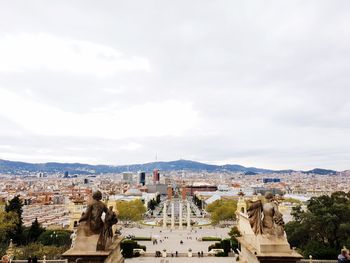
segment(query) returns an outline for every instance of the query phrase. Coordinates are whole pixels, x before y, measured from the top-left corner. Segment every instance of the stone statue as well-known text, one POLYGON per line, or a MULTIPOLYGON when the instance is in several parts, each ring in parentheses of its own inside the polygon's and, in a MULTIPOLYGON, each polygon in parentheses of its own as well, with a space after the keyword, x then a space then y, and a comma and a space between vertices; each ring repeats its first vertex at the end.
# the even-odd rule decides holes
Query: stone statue
POLYGON ((265 195, 266 201, 268 202, 264 204, 259 200, 251 202, 250 206, 247 211, 249 218, 249 222, 253 231, 257 235, 270 235, 280 237, 284 236, 284 223, 282 215, 278 209, 278 204, 275 200, 273 194, 268 191, 265 195))
POLYGON ((108 211, 107 206, 101 201, 102 197, 101 191, 97 191, 93 193, 93 201, 89 204, 85 213, 83 213, 79 221, 79 223, 84 222, 86 222, 85 233, 88 236, 95 234, 100 234, 101 231, 103 227, 104 223, 101 218, 103 213, 108 211))
POLYGON ((79 221, 83 230, 83 231, 86 236, 99 235, 96 247, 96 251, 105 251, 108 247, 113 236, 112 226, 118 222, 117 216, 112 207, 108 209, 106 205, 101 201, 102 195, 100 191, 96 191, 93 195, 93 201, 89 204, 85 213, 83 213, 79 221), (105 213, 105 218, 103 222, 102 218, 103 213, 105 213))
POLYGON ((97 246, 97 250, 105 250, 109 245, 111 241, 112 240, 113 234, 112 226, 118 222, 117 216, 115 212, 113 212, 113 208, 111 205, 105 216, 105 219, 103 227, 98 240, 97 246))

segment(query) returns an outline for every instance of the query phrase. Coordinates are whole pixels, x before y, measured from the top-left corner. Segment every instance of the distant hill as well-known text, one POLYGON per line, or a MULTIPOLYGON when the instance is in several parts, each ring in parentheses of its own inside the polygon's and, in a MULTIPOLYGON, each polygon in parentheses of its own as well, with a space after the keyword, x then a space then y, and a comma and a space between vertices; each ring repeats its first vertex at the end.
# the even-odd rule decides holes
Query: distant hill
MULTIPOLYGON (((215 165, 187 160, 180 160, 165 162, 152 162, 143 164, 121 165, 117 166, 107 165, 93 165, 77 163, 60 163, 56 162, 40 163, 31 163, 2 160, 0 158, 0 173, 24 175, 30 173, 42 172, 47 173, 63 173, 67 171, 71 174, 92 174, 115 173, 119 173, 127 171, 134 172, 141 171, 150 172, 156 169, 163 171, 195 171, 218 172, 241 172, 247 175, 270 173, 290 173, 294 170, 279 170, 281 171, 250 167, 246 167, 239 165, 234 165, 230 164, 224 165, 215 165)), ((324 175, 325 174, 336 174, 336 171, 317 168, 309 171, 305 171, 305 173, 311 173, 324 175)))
POLYGON ((335 175, 337 172, 333 170, 322 169, 320 168, 315 168, 315 169, 307 171, 305 171, 302 173, 311 174, 327 175, 335 175))

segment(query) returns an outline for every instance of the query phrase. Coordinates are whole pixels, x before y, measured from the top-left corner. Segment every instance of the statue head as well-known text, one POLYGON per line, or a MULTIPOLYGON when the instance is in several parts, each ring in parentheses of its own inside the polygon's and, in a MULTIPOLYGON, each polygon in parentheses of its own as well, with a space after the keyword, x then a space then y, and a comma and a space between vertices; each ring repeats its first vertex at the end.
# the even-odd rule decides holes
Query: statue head
POLYGON ((265 199, 268 201, 272 200, 274 197, 274 195, 270 192, 266 192, 265 195, 265 199))
POLYGON ((98 190, 95 192, 94 192, 92 196, 94 200, 99 201, 102 199, 102 193, 98 190))

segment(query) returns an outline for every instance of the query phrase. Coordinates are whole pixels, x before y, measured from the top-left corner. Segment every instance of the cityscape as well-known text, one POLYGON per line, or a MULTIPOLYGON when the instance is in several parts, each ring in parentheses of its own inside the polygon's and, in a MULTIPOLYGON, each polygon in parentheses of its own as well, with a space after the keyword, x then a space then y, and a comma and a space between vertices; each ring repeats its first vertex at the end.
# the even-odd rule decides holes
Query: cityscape
POLYGON ((79 0, 45 1, 5 0, 0 3, 0 259, 1 263, 225 263, 350 263, 350 257, 350 25, 350 0, 247 1, 209 0, 176 1, 158 0, 107 1, 79 0))

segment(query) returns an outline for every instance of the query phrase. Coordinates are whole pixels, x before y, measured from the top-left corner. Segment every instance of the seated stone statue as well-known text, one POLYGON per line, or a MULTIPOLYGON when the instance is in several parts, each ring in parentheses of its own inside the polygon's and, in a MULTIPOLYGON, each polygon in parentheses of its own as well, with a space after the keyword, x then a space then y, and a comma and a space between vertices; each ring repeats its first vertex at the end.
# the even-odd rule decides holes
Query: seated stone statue
POLYGON ((79 223, 84 222, 86 222, 85 233, 87 236, 100 233, 103 227, 104 223, 102 220, 102 214, 108 210, 106 205, 101 201, 102 197, 101 191, 97 191, 93 193, 93 198, 92 202, 88 205, 86 212, 84 213, 83 214, 79 221, 79 223))
POLYGON ((112 226, 118 222, 117 216, 112 207, 108 209, 106 205, 101 201, 102 195, 100 191, 93 192, 93 201, 89 204, 85 213, 83 213, 79 221, 80 225, 79 227, 82 228, 83 232, 86 236, 99 235, 98 240, 96 246, 96 251, 103 251, 107 249, 110 243, 109 241, 112 239, 113 235, 112 226), (105 219, 103 222, 102 217, 103 213, 105 213, 105 219))
POLYGON ((260 200, 253 202, 251 204, 247 211, 249 218, 249 222, 252 228, 253 232, 257 235, 261 234, 264 235, 271 235, 275 236, 280 237, 284 236, 284 223, 282 215, 278 209, 278 203, 274 200, 274 196, 268 191, 265 196, 267 203, 263 204, 260 200))

